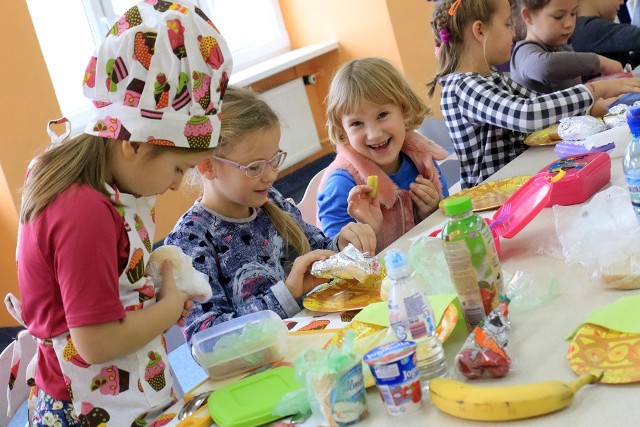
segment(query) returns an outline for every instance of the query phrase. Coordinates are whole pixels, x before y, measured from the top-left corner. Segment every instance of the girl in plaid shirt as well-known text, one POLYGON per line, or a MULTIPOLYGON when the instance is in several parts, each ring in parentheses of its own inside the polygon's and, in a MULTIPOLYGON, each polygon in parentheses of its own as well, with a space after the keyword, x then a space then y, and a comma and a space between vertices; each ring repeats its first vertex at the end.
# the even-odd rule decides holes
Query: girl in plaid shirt
POLYGON ((462 188, 478 185, 525 150, 524 139, 528 134, 556 123, 565 117, 588 113, 595 100, 602 98, 608 98, 631 92, 640 92, 640 78, 629 78, 599 81, 576 86, 544 95, 521 86, 506 75, 494 71, 493 67, 509 61, 514 36, 509 0, 442 0, 437 3, 433 13, 432 26, 434 32, 438 62, 436 76, 429 86, 432 95, 437 83, 442 85, 441 110, 461 164, 462 188))

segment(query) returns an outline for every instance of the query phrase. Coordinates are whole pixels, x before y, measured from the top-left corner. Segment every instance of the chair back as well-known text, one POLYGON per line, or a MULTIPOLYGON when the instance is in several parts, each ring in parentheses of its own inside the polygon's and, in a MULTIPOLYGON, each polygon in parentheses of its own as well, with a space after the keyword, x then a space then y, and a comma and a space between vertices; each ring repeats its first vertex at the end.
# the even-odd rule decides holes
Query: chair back
POLYGON ((317 195, 320 182, 326 168, 324 168, 315 175, 310 181, 301 200, 297 205, 297 206, 301 212, 302 218, 307 223, 314 225, 316 224, 317 214, 317 195))

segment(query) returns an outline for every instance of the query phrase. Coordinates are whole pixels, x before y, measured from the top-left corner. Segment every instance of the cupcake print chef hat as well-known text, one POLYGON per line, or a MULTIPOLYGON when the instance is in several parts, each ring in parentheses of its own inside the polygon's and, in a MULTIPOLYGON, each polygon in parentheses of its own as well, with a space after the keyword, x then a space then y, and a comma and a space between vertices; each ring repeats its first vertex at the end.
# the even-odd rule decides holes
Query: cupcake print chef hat
POLYGON ((224 39, 208 17, 197 7, 185 1, 146 0, 130 8, 112 27, 88 64, 83 82, 84 93, 94 104, 85 132, 97 136, 163 145, 200 149, 217 146, 220 132, 220 108, 232 66, 231 55, 224 39))

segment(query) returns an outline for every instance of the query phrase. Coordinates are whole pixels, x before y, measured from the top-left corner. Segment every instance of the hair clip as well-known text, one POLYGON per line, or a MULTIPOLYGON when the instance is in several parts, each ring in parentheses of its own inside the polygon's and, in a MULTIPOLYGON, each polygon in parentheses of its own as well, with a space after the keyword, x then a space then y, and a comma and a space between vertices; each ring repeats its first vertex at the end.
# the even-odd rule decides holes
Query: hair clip
POLYGON ((461 3, 461 0, 455 0, 455 1, 451 6, 448 11, 448 15, 451 16, 452 16, 455 14, 461 3))
POLYGON ((442 44, 447 44, 450 42, 451 38, 451 34, 448 28, 444 27, 439 30, 439 36, 442 44))

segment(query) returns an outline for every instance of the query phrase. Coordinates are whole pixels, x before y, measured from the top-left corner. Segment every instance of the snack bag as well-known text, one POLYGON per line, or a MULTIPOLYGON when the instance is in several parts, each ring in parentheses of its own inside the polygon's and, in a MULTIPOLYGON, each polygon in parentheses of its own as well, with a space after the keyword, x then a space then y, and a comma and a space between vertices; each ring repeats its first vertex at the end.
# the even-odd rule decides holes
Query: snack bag
MULTIPOLYGON (((345 337, 342 347, 338 348, 332 346, 325 350, 311 348, 306 350, 296 358, 294 365, 295 375, 299 382, 305 387, 307 399, 315 420, 322 420, 321 425, 330 427, 347 426, 357 423, 366 416, 366 397, 361 359, 352 351, 355 337, 354 332, 348 332, 345 337)), ((283 400, 292 398, 285 394, 283 400)))
POLYGON ((488 314, 472 331, 459 352, 456 355, 454 363, 458 372, 466 378, 475 379, 485 375, 494 378, 504 377, 511 369, 511 359, 506 350, 509 335, 511 328, 508 316, 508 298, 502 296, 499 305, 488 314))

